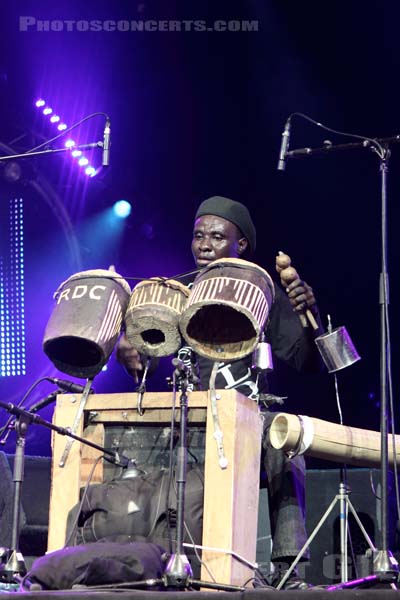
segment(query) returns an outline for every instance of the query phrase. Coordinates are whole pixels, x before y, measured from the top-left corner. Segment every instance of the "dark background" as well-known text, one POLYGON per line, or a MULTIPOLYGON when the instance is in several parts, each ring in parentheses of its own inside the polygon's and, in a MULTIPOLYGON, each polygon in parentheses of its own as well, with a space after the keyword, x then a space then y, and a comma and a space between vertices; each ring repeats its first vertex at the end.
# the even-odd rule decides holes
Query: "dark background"
MULTIPOLYGON (((33 105, 41 95, 71 124, 98 110, 110 114, 112 130, 111 166, 90 180, 66 155, 22 160, 23 177, 14 187, 1 181, 0 200, 7 203, 10 195, 24 195, 26 236, 27 376, 0 378, 0 400, 17 402, 36 379, 44 374, 59 375, 42 351, 43 332, 52 309, 52 294, 62 281, 79 270, 108 267, 112 263, 124 277, 164 275, 172 276, 192 268, 190 248, 193 215, 200 201, 218 193, 248 204, 258 228, 257 260, 274 276, 274 260, 278 249, 287 252, 303 278, 314 287, 325 325, 329 313, 335 326, 345 325, 362 359, 338 375, 345 424, 379 430, 379 368, 380 318, 378 290, 381 261, 381 206, 379 158, 368 150, 352 150, 288 161, 285 173, 276 171, 281 135, 287 116, 300 111, 332 128, 371 137, 396 136, 399 132, 399 8, 397 2, 284 1, 82 2, 68 2, 17 2, 3 10, 0 25, 0 102, 2 154, 25 151, 55 135, 55 130, 33 105), (259 31, 97 32, 19 30, 19 16, 34 16, 37 20, 130 19, 226 20, 257 20, 259 31), (100 217, 120 197, 130 201, 134 209, 118 233, 100 217)), ((289 396, 285 410, 337 422, 338 418, 332 375, 299 376, 277 363, 273 379, 275 393, 289 396)), ((388 185, 388 226, 394 407, 397 403, 399 304, 397 224, 399 220, 399 148, 393 143, 388 185)), ((297 117, 293 120, 291 148, 318 147, 327 139, 338 145, 352 139, 331 134, 297 117)), ((95 378, 97 392, 133 391, 134 384, 112 357, 107 371, 95 378)), ((49 432, 35 424, 29 431, 27 453, 49 454, 49 432)), ((73 138, 83 143, 102 139, 104 117, 95 117, 80 128, 73 138)), ((148 388, 165 392, 165 377, 172 372, 168 358, 148 388)), ((54 389, 42 383, 28 398, 27 406, 54 389)), ((96 167, 102 161, 99 150, 91 156, 96 167)), ((11 436, 6 449, 12 453, 14 441, 11 436)), ((41 413, 50 419, 52 406, 41 413)))

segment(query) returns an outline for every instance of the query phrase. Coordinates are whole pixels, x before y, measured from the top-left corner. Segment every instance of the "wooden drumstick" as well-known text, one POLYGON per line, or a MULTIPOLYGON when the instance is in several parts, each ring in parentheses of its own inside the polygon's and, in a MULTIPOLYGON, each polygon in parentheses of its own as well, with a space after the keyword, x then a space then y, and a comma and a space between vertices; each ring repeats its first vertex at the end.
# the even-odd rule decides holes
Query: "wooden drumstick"
MULTIPOLYGON (((291 261, 290 257, 286 254, 280 251, 276 259, 276 269, 280 276, 281 281, 283 286, 285 287, 295 280, 299 278, 297 271, 291 265, 291 261)), ((317 323, 309 308, 305 309, 305 314, 299 312, 299 317, 303 327, 308 327, 307 318, 315 331, 319 328, 317 323)))

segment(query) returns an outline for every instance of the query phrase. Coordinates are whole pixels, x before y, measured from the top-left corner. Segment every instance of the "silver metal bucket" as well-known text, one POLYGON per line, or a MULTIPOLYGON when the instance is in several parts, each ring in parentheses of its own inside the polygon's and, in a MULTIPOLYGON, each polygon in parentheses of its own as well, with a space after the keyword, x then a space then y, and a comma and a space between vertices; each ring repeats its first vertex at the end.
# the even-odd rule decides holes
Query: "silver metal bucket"
POLYGON ((345 327, 341 326, 316 338, 315 341, 324 362, 330 373, 338 371, 351 365, 361 359, 345 327))

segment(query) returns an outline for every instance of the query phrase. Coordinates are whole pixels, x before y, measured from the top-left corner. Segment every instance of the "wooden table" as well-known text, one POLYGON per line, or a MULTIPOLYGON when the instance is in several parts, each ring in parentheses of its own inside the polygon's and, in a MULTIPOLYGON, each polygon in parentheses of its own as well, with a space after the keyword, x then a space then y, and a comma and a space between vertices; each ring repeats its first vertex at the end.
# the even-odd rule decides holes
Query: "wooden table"
MULTIPOLYGON (((223 436, 224 452, 229 464, 226 469, 220 469, 209 397, 209 392, 191 392, 188 397, 188 423, 206 423, 204 511, 203 520, 203 546, 225 549, 238 554, 251 562, 255 562, 258 512, 260 455, 262 425, 258 407, 255 402, 233 390, 218 390, 217 395, 218 416, 223 436)), ((76 434, 103 446, 106 426, 121 424, 131 425, 150 424, 170 425, 173 397, 172 392, 161 393, 145 393, 142 404, 145 413, 140 417, 137 407, 137 394, 91 394, 87 400, 76 434)), ((67 516, 70 509, 79 502, 80 489, 84 484, 100 452, 75 440, 72 446, 66 463, 62 469, 59 465, 68 438, 53 432, 52 478, 49 520, 48 550, 53 551, 63 547, 65 540, 67 516)), ((204 549, 202 556, 217 582, 242 585, 254 572, 231 555, 204 549)), ((71 427, 79 405, 80 395, 58 395, 53 421, 59 427, 71 427)), ((103 462, 99 461, 92 479, 92 483, 103 482, 103 462)), ((201 578, 210 582, 210 576, 202 566, 201 578)))

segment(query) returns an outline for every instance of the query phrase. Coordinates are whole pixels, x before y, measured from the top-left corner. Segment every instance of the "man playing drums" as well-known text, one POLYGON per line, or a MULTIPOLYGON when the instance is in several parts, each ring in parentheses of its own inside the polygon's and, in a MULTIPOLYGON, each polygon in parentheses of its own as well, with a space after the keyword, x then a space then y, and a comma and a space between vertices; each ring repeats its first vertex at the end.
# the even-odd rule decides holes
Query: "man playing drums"
MULTIPOLYGON (((271 528, 273 541, 272 561, 279 564, 276 573, 276 585, 283 576, 281 565, 289 567, 307 539, 305 524, 305 464, 302 455, 289 459, 282 451, 272 449, 268 442, 268 429, 274 413, 264 411, 264 422, 263 461, 268 483, 271 528)), ((322 331, 312 287, 297 277, 286 288, 286 294, 275 284, 273 301, 265 330, 266 338, 270 344, 274 355, 299 371, 314 372, 321 370, 321 361, 314 340, 322 331), (311 312, 318 328, 304 327, 298 316, 304 317, 305 311, 311 312)), ((201 202, 196 214, 191 248, 197 267, 201 270, 214 261, 227 258, 248 260, 254 251, 256 244, 256 230, 248 210, 244 205, 226 198, 216 196, 201 202)), ((217 373, 215 385, 217 389, 235 388, 241 393, 256 400, 268 390, 266 381, 252 368, 252 356, 250 354, 242 358, 220 363, 217 373)), ((139 354, 123 335, 116 350, 118 359, 131 375, 144 368, 139 354)), ((203 356, 197 356, 202 389, 208 389, 211 372, 214 362, 203 356)), ((309 586, 295 574, 287 580, 284 589, 304 589, 309 586)))

